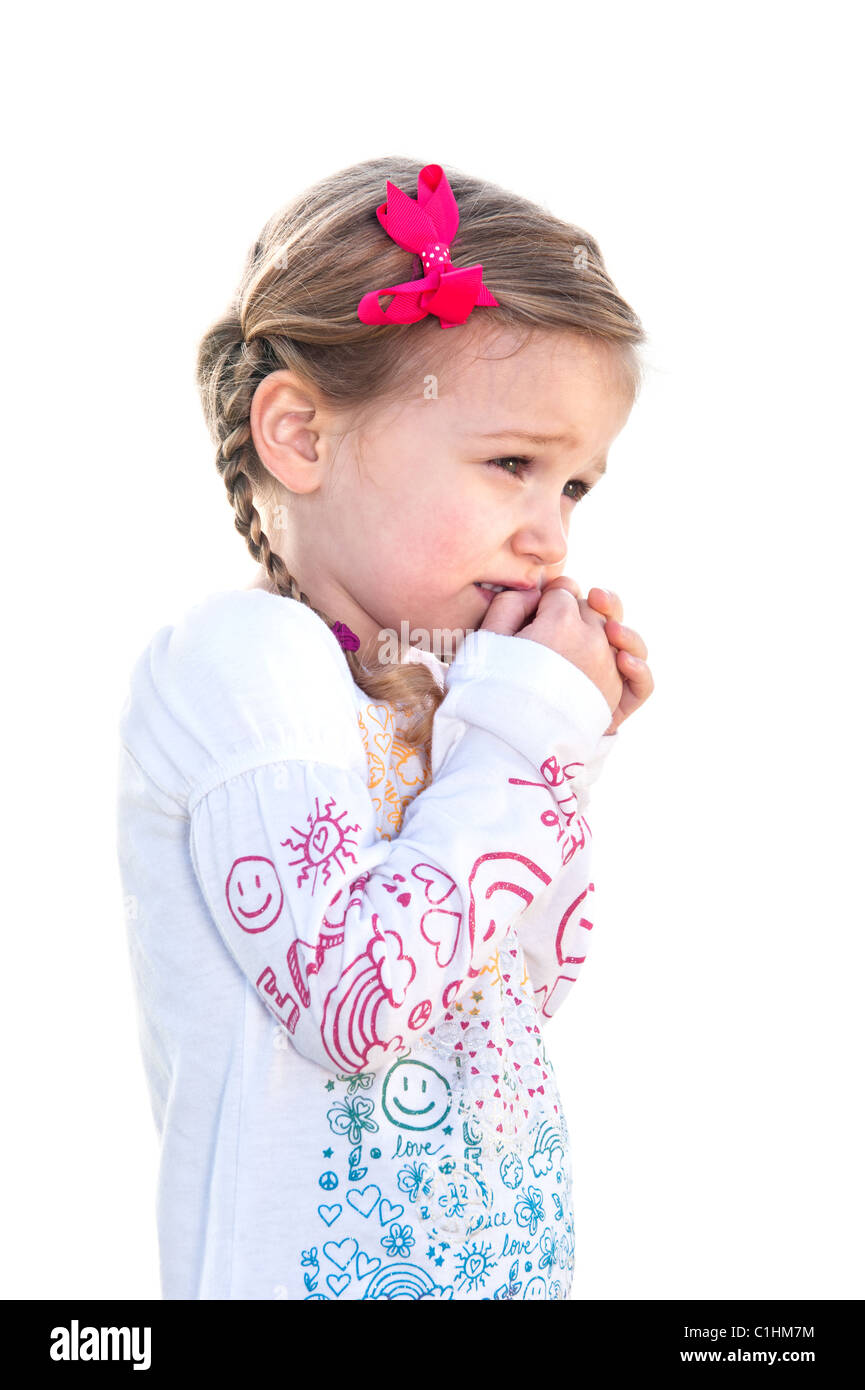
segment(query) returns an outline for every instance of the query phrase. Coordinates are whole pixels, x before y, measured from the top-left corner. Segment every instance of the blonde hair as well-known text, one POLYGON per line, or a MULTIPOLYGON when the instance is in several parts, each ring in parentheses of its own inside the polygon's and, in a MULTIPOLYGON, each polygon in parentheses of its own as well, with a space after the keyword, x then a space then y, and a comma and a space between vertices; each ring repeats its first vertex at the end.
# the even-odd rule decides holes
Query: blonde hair
MULTIPOLYGON (((435 315, 413 324, 367 325, 356 316, 359 299, 372 288, 419 278, 425 273, 418 257, 397 247, 379 224, 375 208, 385 200, 388 179, 414 198, 421 161, 389 156, 352 165, 317 182, 271 216, 248 255, 238 289, 226 312, 205 332, 197 351, 196 378, 208 427, 217 449, 216 462, 235 513, 235 524, 274 592, 308 605, 331 628, 334 619, 314 607, 267 538, 254 499, 266 496, 270 477, 257 455, 250 428, 251 403, 258 384, 272 372, 288 368, 313 385, 335 410, 362 411, 397 397, 419 364, 452 351, 459 325, 443 331, 435 315)), ((595 239, 518 194, 443 165, 459 209, 459 230, 450 248, 453 266, 483 265, 483 280, 500 305, 475 308, 467 324, 483 316, 484 326, 574 332, 617 349, 634 399, 639 391, 643 370, 636 348, 646 340, 639 319, 614 288, 595 239)), ((358 651, 344 651, 355 683, 373 700, 389 702, 405 712, 405 740, 429 751, 435 711, 444 697, 430 669, 421 662, 363 662, 358 651)))

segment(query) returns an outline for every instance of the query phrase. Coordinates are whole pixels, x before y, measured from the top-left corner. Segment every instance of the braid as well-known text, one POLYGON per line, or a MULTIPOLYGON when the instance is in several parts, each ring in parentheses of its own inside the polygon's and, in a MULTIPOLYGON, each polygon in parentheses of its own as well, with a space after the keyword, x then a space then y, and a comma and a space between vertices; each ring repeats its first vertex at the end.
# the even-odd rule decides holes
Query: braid
MULTIPOLYGON (((235 340, 226 347, 222 363, 223 373, 214 370, 212 391, 207 402, 212 431, 219 440, 216 461, 235 515, 235 528, 245 539, 251 555, 266 570, 273 593, 305 604, 331 629, 334 619, 313 605, 278 553, 272 549, 254 501, 253 480, 261 477, 261 466, 253 442, 250 421, 251 402, 259 381, 276 368, 273 350, 266 338, 245 342, 239 322, 235 321, 235 340), (220 388, 220 374, 225 384, 220 388)), ((406 741, 423 746, 428 760, 431 754, 432 718, 443 697, 430 671, 422 665, 366 664, 357 651, 342 649, 355 683, 374 700, 390 700, 401 709, 415 710, 405 729, 406 741)))

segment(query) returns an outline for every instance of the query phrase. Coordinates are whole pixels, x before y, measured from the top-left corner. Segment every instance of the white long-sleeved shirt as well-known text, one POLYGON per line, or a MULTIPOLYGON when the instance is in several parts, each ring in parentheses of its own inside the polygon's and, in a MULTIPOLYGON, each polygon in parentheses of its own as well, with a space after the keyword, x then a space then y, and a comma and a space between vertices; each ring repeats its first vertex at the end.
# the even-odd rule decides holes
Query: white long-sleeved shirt
POLYGON ((161 1147, 157 1211, 163 1298, 172 1299, 567 1298, 573 1267, 572 1177, 567 1127, 542 1028, 576 981, 592 930, 591 834, 584 815, 589 788, 616 736, 604 736, 611 712, 601 692, 581 670, 541 644, 480 630, 469 633, 449 666, 416 649, 447 693, 435 716, 430 763, 401 737, 402 713, 357 688, 333 632, 304 604, 258 589, 216 593, 156 634, 135 665, 120 721, 118 848, 144 1064, 161 1147))

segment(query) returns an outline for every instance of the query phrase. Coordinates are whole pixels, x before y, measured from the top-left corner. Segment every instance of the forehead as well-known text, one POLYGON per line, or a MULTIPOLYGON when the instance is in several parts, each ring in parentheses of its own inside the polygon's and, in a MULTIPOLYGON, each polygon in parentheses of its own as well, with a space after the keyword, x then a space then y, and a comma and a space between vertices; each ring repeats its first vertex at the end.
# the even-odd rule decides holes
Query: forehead
POLYGON ((633 403, 633 385, 620 349, 574 332, 487 330, 457 342, 436 373, 438 396, 464 432, 513 429, 578 436, 588 430, 616 434, 621 427, 633 403))

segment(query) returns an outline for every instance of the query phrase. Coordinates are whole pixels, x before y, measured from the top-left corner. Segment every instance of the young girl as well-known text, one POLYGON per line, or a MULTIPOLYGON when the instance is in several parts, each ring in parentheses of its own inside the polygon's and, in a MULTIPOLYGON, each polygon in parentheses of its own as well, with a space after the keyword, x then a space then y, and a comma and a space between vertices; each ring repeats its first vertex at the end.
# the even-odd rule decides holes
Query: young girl
POLYGON ((165 1299, 566 1299, 576 1245, 568 1130, 542 1029, 576 981, 594 923, 587 796, 621 724, 652 692, 645 643, 623 622, 619 598, 564 577, 569 523, 579 500, 598 480, 639 389, 641 325, 612 285, 594 239, 529 202, 465 174, 398 158, 361 163, 320 182, 270 220, 250 255, 236 299, 199 345, 198 384, 236 524, 261 570, 253 587, 213 594, 154 637, 136 664, 122 714, 118 843, 145 1066, 162 1148, 157 1213, 165 1299))

